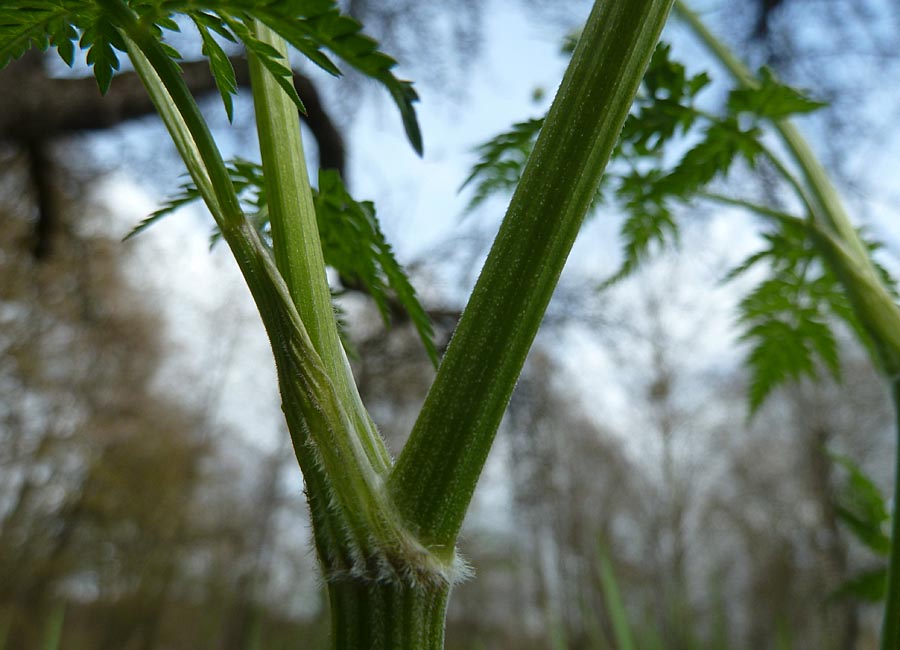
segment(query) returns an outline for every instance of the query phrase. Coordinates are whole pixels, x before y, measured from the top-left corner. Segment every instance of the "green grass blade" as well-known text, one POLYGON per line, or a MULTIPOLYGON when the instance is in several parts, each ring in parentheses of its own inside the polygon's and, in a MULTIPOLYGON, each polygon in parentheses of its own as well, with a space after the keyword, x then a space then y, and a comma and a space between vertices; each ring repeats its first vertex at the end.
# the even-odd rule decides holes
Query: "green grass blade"
POLYGON ((635 650, 636 646, 624 604, 622 600, 612 563, 606 551, 602 542, 597 545, 597 562, 596 569, 603 593, 607 611, 612 627, 618 650, 635 650))

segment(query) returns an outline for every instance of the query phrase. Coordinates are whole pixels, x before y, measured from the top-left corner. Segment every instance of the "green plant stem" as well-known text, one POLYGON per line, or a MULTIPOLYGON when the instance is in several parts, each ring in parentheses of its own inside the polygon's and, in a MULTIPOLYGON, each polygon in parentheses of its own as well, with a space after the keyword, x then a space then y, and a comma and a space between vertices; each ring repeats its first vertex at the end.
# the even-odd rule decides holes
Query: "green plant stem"
MULTIPOLYGON (((357 435, 359 414, 351 410, 349 414, 306 330, 287 287, 266 250, 240 210, 230 179, 224 186, 219 177, 208 172, 222 160, 177 69, 162 62, 155 66, 149 54, 166 58, 157 41, 148 36, 126 8, 117 19, 125 28, 126 45, 133 61, 191 174, 202 191, 254 297, 273 346, 285 414, 294 442, 294 448, 306 478, 320 556, 327 568, 335 574, 360 574, 371 564, 383 571, 418 575, 441 582, 444 568, 422 551, 389 513, 381 476, 373 469, 357 435), (238 206, 230 214, 222 205, 238 206), (181 96, 183 108, 175 99, 181 96)), ((290 120, 298 121, 294 111, 290 120)))
POLYGON ((66 614, 66 604, 64 601, 58 603, 53 606, 47 618, 44 628, 44 636, 42 650, 60 650, 66 614))
MULTIPOLYGON (((815 216, 824 220, 849 244, 861 255, 868 257, 868 252, 859 238, 827 173, 793 123, 788 120, 777 120, 772 123, 800 169, 806 183, 806 188, 799 186, 794 177, 775 157, 769 156, 784 176, 798 191, 806 203, 807 196, 811 196, 815 216)), ((741 60, 720 40, 710 31, 696 13, 691 10, 682 0, 675 0, 675 12, 689 27, 714 56, 743 87, 754 88, 758 86, 758 82, 753 74, 741 60)))
MULTIPOLYGON (((305 478, 317 550, 325 574, 332 611, 334 649, 393 648, 400 650, 438 650, 442 647, 444 614, 455 566, 432 554, 408 533, 386 497, 381 476, 374 470, 358 437, 360 416, 370 423, 365 412, 355 412, 335 386, 302 321, 284 279, 250 223, 242 216, 236 226, 223 218, 219 196, 233 187, 221 188, 207 174, 200 147, 169 90, 184 82, 164 68, 161 73, 144 56, 144 50, 128 39, 129 54, 195 179, 211 198, 208 203, 239 266, 259 310, 273 347, 284 413, 305 478)), ((296 125, 298 117, 292 106, 282 118, 296 125)), ((256 90, 257 101, 269 102, 266 90, 256 90)), ((286 219, 292 219, 292 210, 285 211, 286 219)))
POLYGON ((808 192, 819 207, 824 220, 838 235, 840 239, 853 249, 855 254, 861 261, 866 260, 870 273, 875 280, 880 282, 874 268, 871 264, 868 250, 853 225, 844 207, 843 202, 824 168, 805 139, 794 124, 787 120, 775 121, 775 127, 799 168, 808 188, 808 192))
POLYGON ((627 614, 621 595, 613 566, 603 542, 599 540, 597 550, 597 561, 596 568, 598 577, 600 581, 607 613, 609 615, 612 628, 618 650, 635 650, 636 646, 627 614))
POLYGON ((213 194, 212 200, 222 221, 218 224, 221 230, 239 227, 244 217, 228 171, 207 125, 186 85, 182 82, 179 68, 164 50, 156 38, 145 25, 141 24, 132 10, 121 0, 98 0, 98 5, 114 19, 123 29, 128 42, 133 43, 129 47, 129 57, 138 49, 142 58, 146 58, 171 99, 190 137, 189 145, 182 140, 182 144, 193 148, 194 152, 186 152, 189 159, 202 163, 202 170, 188 164, 188 169, 201 192, 207 191, 213 194))
MULTIPOLYGON (((362 403, 340 339, 334 315, 305 159, 298 115, 295 105, 256 56, 248 51, 248 57, 262 164, 265 176, 273 249, 277 267, 284 279, 313 344, 323 361, 342 401, 353 417, 355 429, 365 450, 370 465, 377 473, 386 474, 391 464, 389 455, 362 403)), ((254 27, 255 36, 262 42, 277 50, 287 62, 287 46, 285 40, 257 20, 254 27)))
POLYGON ((900 650, 900 379, 893 383, 892 394, 895 411, 895 417, 897 437, 892 522, 891 545, 887 578, 885 609, 886 613, 883 622, 881 645, 881 650, 900 650))
POLYGON ((431 586, 355 581, 341 581, 329 585, 329 598, 332 615, 332 642, 334 650, 366 650, 380 648, 395 650, 443 650, 446 606, 449 594, 449 585, 431 586))
MULTIPOLYGON (((814 242, 839 278, 854 308, 854 312, 874 342, 877 351, 875 361, 892 381, 900 376, 900 310, 885 287, 871 259, 866 246, 852 224, 842 202, 827 173, 795 125, 788 120, 778 120, 773 123, 801 173, 806 186, 800 188, 800 196, 813 210, 809 231, 814 242)), ((753 88, 759 84, 752 74, 738 57, 706 27, 699 17, 679 0, 675 4, 676 12, 686 23, 709 50, 742 86, 753 88)), ((796 183, 793 176, 782 166, 778 166, 789 182, 796 183)))
POLYGON ((810 195, 806 188, 800 181, 784 163, 769 147, 762 145, 763 154, 787 183, 791 186, 795 193, 806 209, 808 219, 812 220, 816 212, 816 203, 810 195))
MULTIPOLYGON (((217 196, 221 194, 223 187, 215 188, 206 171, 206 166, 200 151, 186 123, 163 82, 140 48, 126 35, 126 42, 131 60, 170 134, 190 173, 204 197, 205 202, 222 230, 255 297, 265 320, 264 305, 260 305, 263 288, 258 278, 264 277, 265 272, 256 269, 259 265, 261 243, 254 247, 251 235, 241 234, 241 228, 247 225, 226 226, 217 196)), ((351 566, 353 561, 349 553, 339 548, 343 535, 343 527, 340 521, 335 521, 329 510, 328 503, 330 498, 327 479, 310 451, 302 448, 296 448, 300 465, 308 469, 305 473, 317 547, 330 550, 332 564, 339 566, 351 566)), ((179 83, 180 78, 169 79, 171 85, 179 83)))
MULTIPOLYGON (((319 238, 296 107, 256 55, 247 53, 261 157, 265 180, 273 249, 276 265, 286 283, 315 348, 324 358, 336 352, 337 329, 334 323, 331 300, 319 238)), ((274 49, 287 61, 287 49, 284 40, 258 21, 252 30, 258 40, 274 49)))
POLYGON ((671 6, 672 0, 607 0, 595 4, 487 260, 410 437, 390 477, 389 490, 403 517, 427 546, 445 557, 452 555, 456 537, 506 405, 565 262, 619 134, 671 6))

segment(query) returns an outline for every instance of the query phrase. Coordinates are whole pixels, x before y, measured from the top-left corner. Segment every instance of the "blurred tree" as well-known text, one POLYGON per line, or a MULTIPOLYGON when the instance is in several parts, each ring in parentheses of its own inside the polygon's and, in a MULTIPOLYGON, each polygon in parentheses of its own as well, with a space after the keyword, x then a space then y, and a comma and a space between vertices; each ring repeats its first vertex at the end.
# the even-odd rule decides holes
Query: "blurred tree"
MULTIPOLYGON (((111 604, 107 647, 121 647, 120 627, 132 634, 137 626, 122 610, 130 599, 151 600, 160 591, 156 581, 166 563, 179 561, 175 536, 191 502, 191 494, 206 447, 200 437, 202 418, 153 385, 161 354, 161 321, 147 303, 133 291, 121 267, 125 252, 119 243, 91 233, 89 218, 55 235, 59 244, 52 258, 37 262, 27 249, 31 201, 6 194, 0 260, 0 303, 5 311, 0 334, 3 364, 0 368, 0 464, 0 493, 8 495, 0 507, 0 608, 11 613, 10 647, 33 647, 49 604, 72 593, 89 593, 111 604)), ((20 155, 6 159, 7 180, 27 174, 20 155)), ((58 205, 85 206, 56 187, 49 187, 58 205)))
MULTIPOLYGON (((54 154, 54 145, 75 134, 112 128, 137 118, 155 114, 155 110, 140 81, 133 72, 119 73, 106 96, 100 95, 93 77, 73 78, 54 77, 46 67, 44 56, 36 50, 32 51, 0 72, 0 93, 15 100, 0 103, 0 143, 26 155, 29 177, 36 204, 31 248, 35 259, 41 260, 51 255, 57 231, 62 230, 61 211, 53 184, 55 177, 73 170, 54 154)), ((342 136, 324 108, 312 79, 295 72, 294 82, 307 110, 304 119, 314 136, 318 149, 320 167, 344 171, 346 154, 342 136)), ((214 95, 217 91, 206 61, 186 61, 181 66, 189 87, 197 96, 214 95)), ((232 60, 237 82, 242 86, 249 86, 249 72, 244 57, 234 56, 232 60)))

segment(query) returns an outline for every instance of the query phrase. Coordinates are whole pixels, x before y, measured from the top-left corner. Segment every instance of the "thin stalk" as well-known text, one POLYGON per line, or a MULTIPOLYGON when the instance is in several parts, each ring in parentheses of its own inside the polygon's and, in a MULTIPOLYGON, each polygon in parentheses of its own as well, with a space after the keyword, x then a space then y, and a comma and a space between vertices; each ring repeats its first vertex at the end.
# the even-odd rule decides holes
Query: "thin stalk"
MULTIPOLYGON (((385 573, 409 574, 443 583, 446 568, 422 550, 389 513, 390 509, 382 490, 383 480, 372 466, 358 436, 360 419, 370 425, 369 417, 347 409, 306 330, 287 287, 270 256, 240 210, 230 179, 225 183, 209 170, 219 167, 221 156, 176 68, 163 62, 155 66, 148 51, 160 50, 157 54, 171 64, 154 39, 146 36, 127 8, 116 19, 124 28, 128 52, 193 177, 203 192, 254 298, 273 346, 285 414, 307 485, 319 555, 331 574, 360 574, 372 565, 385 573), (222 205, 236 206, 230 214, 222 205), (194 117, 201 122, 192 126, 194 117), (175 98, 182 97, 181 107, 175 98)), ((112 5, 117 0, 103 0, 112 5)))
MULTIPOLYGON (((813 217, 810 232, 814 242, 840 279, 848 296, 853 304, 855 313, 873 340, 878 353, 875 361, 885 372, 891 381, 900 376, 900 311, 883 284, 866 247, 849 218, 843 204, 826 171, 794 124, 787 120, 778 120, 773 123, 800 171, 805 182, 805 191, 801 196, 809 196, 813 203, 813 217)), ((750 88, 757 87, 757 81, 740 59, 706 27, 699 17, 679 0, 675 4, 676 11, 713 55, 718 59, 741 85, 750 88)))
POLYGON ((59 650, 61 643, 66 614, 66 603, 63 601, 55 605, 48 616, 47 620, 44 627, 44 636, 42 650, 59 650))
POLYGON ((881 644, 881 650, 900 650, 900 379, 892 383, 892 394, 895 411, 895 419, 897 438, 895 466, 895 475, 893 503, 891 546, 888 569, 885 608, 886 613, 883 622, 881 644))
MULTIPOLYGON (((765 143, 759 142, 762 154, 782 177, 793 189, 801 201, 806 207, 811 219, 817 209, 816 205, 801 182, 776 154, 765 143)), ((710 112, 694 108, 693 112, 697 115, 705 118, 709 121, 714 123, 718 121, 719 117, 710 112)), ((677 1, 675 6, 679 15, 686 19, 685 12, 691 11, 677 1)), ((752 77, 748 77, 750 83, 756 83, 752 77)), ((691 12, 693 19, 697 20, 696 16, 691 12)), ((745 72, 745 68, 741 67, 740 71, 745 72)), ((740 62, 736 60, 736 64, 742 66, 740 62)), ((700 25, 705 28, 698 20, 700 25)))
POLYGON ((612 627, 618 650, 635 650, 636 647, 631 628, 610 557, 607 553, 603 542, 598 542, 596 571, 601 584, 605 605, 612 627))
POLYGON ((807 218, 811 220, 814 218, 817 210, 817 205, 813 198, 809 194, 808 190, 784 163, 770 148, 762 145, 763 156, 774 166, 776 171, 783 177, 792 188, 805 207, 807 212, 807 218))
MULTIPOLYGON (((324 357, 333 356, 340 345, 334 320, 331 299, 319 237, 304 153, 297 109, 256 55, 247 52, 262 165, 266 182, 266 197, 269 213, 273 249, 276 265, 285 281, 316 349, 324 357)), ((258 21, 254 27, 255 37, 278 52, 287 62, 287 48, 284 40, 258 21)))
POLYGON ((389 491, 403 516, 427 547, 447 558, 452 556, 457 534, 508 400, 575 238, 598 185, 670 9, 673 0, 612 0, 596 2, 478 281, 443 360, 420 415, 390 477, 389 491))
MULTIPOLYGON (((377 473, 386 474, 391 464, 389 455, 380 436, 365 411, 339 336, 327 279, 305 159, 297 108, 256 56, 248 51, 248 58, 262 163, 265 177, 275 263, 287 285, 299 314, 343 402, 354 417, 356 427, 370 464, 377 473)), ((285 40, 257 20, 254 27, 256 38, 277 50, 287 62, 287 46, 285 40)))
MULTIPOLYGON (((871 339, 872 356, 877 366, 881 368, 892 388, 896 408, 900 411, 900 398, 898 394, 900 379, 900 310, 882 281, 862 240, 851 222, 838 193, 824 168, 794 124, 787 120, 778 120, 773 123, 801 172, 808 193, 815 202, 814 218, 808 228, 811 239, 841 283, 857 318, 871 339)), ((900 650, 900 535, 900 414, 898 414, 897 444, 898 448, 898 469, 894 486, 895 495, 887 598, 885 604, 881 650, 900 650)), ((676 4, 676 11, 709 50, 729 71, 740 84, 752 88, 758 84, 750 71, 726 46, 710 32, 699 18, 679 0, 676 4)))
MULTIPOLYGON (((775 127, 793 157, 805 179, 809 193, 822 210, 825 220, 844 242, 851 247, 860 259, 869 260, 869 252, 852 223, 841 199, 829 176, 805 139, 794 124, 786 119, 775 122, 775 127)), ((878 275, 869 262, 869 271, 877 281, 878 275)))
MULTIPOLYGON (((156 71, 135 43, 125 35, 129 56, 160 116, 168 130, 191 175, 216 221, 222 226, 224 221, 217 197, 223 188, 214 189, 199 148, 181 114, 156 71)), ((328 507, 330 498, 327 478, 316 462, 311 450, 295 447, 305 478, 313 521, 317 549, 328 549, 329 564, 337 566, 352 566, 353 559, 340 545, 344 535, 342 522, 336 520, 328 507)), ((253 278, 261 275, 245 268, 253 265, 252 258, 257 257, 256 252, 240 252, 243 246, 255 249, 249 242, 235 243, 236 233, 240 233, 240 228, 228 227, 223 232, 253 292, 253 278)), ((262 314, 265 307, 257 297, 257 303, 262 314)))
POLYGON ((735 207, 739 207, 779 222, 805 227, 806 223, 799 217, 759 204, 746 200, 732 197, 713 192, 701 192, 697 194, 699 198, 735 207))

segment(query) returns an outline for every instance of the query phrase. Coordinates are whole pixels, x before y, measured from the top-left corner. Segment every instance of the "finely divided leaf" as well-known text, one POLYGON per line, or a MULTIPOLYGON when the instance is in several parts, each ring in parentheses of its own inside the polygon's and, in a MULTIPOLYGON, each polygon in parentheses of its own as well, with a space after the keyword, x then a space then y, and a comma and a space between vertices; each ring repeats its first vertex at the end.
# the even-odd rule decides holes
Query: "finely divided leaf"
MULTIPOLYGON (((890 549, 890 538, 886 531, 890 518, 886 502, 877 486, 851 458, 837 454, 829 453, 835 465, 842 469, 833 502, 837 516, 855 538, 880 557, 887 557, 890 549)), ((830 595, 830 599, 854 597, 867 602, 879 602, 885 598, 887 581, 887 567, 882 565, 858 573, 844 583, 830 595)))
POLYGON ((179 193, 170 199, 161 207, 152 213, 135 226, 122 240, 126 241, 141 233, 165 217, 173 213, 182 207, 202 198, 200 192, 193 183, 185 183, 179 189, 179 193))
POLYGON ((686 153, 669 175, 661 180, 662 192, 686 200, 702 189, 717 177, 726 175, 736 159, 741 156, 753 167, 756 157, 762 150, 759 140, 761 133, 756 127, 746 130, 741 129, 736 120, 726 119, 710 124, 705 131, 703 139, 686 153))
POLYGON ((836 376, 839 372, 837 344, 830 328, 816 308, 801 308, 794 304, 792 294, 798 291, 798 285, 782 276, 764 281, 742 301, 740 322, 748 328, 741 338, 752 345, 746 361, 751 373, 749 397, 751 412, 755 412, 774 389, 789 381, 794 381, 804 377, 817 378, 817 358, 836 376))
POLYGON ((512 193, 520 179, 526 162, 544 122, 543 118, 537 118, 514 124, 508 132, 499 134, 489 141, 478 146, 476 150, 480 157, 467 178, 461 186, 460 190, 474 182, 474 193, 465 210, 469 213, 491 196, 498 193, 506 195, 512 193))
POLYGON ((659 183, 663 173, 654 169, 644 174, 636 170, 620 178, 616 195, 626 211, 626 216, 620 230, 620 237, 623 249, 623 261, 618 271, 601 283, 600 288, 606 288, 633 273, 639 265, 650 253, 653 248, 663 249, 668 243, 678 243, 678 227, 667 204, 665 195, 658 192, 659 183))
POLYGON ((244 23, 225 13, 221 13, 222 18, 232 32, 242 41, 249 52, 256 56, 278 84, 287 94, 300 112, 305 114, 306 110, 296 91, 293 80, 293 72, 288 63, 278 51, 269 45, 258 40, 244 23))
POLYGON ((844 470, 844 480, 839 484, 834 505, 839 519, 844 523, 857 539, 879 555, 887 556, 890 550, 890 537, 886 530, 890 519, 890 513, 881 492, 875 484, 851 458, 831 453, 832 460, 844 470))
POLYGON ((786 118, 792 115, 808 113, 820 109, 828 104, 811 99, 801 91, 779 82, 769 68, 764 67, 760 69, 758 77, 759 85, 754 88, 739 88, 730 92, 728 100, 728 110, 734 114, 750 113, 760 118, 776 120, 786 118))
POLYGON ((74 60, 75 43, 78 41, 79 31, 92 24, 96 19, 98 11, 95 3, 86 1, 72 0, 7 0, 0 9, 0 69, 6 66, 11 59, 18 58, 34 47, 45 51, 49 45, 56 47, 60 56, 70 67, 74 60))
POLYGON ((840 364, 838 344, 830 324, 833 316, 848 318, 850 310, 834 276, 818 262, 802 227, 791 223, 783 223, 778 230, 763 235, 769 246, 749 257, 728 275, 730 279, 765 261, 769 264, 770 276, 761 281, 739 304, 739 324, 745 328, 741 339, 751 345, 746 361, 751 373, 749 396, 751 412, 755 412, 773 390, 787 382, 806 377, 817 379, 820 367, 824 367, 835 379, 840 379, 840 364))
POLYGON ((852 598, 868 603, 877 603, 884 600, 887 589, 887 566, 861 571, 844 582, 841 586, 829 595, 828 601, 852 598))
POLYGON ((72 67, 74 63, 75 53, 75 45, 78 40, 78 33, 70 23, 62 18, 51 22, 48 26, 48 30, 50 34, 50 45, 56 48, 59 56, 65 62, 67 66, 72 67))
POLYGON ((646 156, 660 153, 666 143, 678 133, 684 134, 692 127, 698 117, 698 113, 693 107, 694 97, 711 82, 706 72, 689 77, 684 66, 670 59, 670 45, 661 42, 655 50, 643 79, 640 93, 624 126, 620 139, 619 155, 623 154, 622 146, 629 145, 628 155, 646 156))
POLYGON ((407 313, 416 329, 431 361, 437 366, 438 356, 433 340, 432 325, 402 267, 397 261, 378 224, 372 202, 356 202, 346 190, 338 173, 332 170, 320 170, 319 186, 315 195, 316 214, 326 263, 333 267, 343 278, 360 283, 375 302, 386 324, 392 321, 392 305, 391 292, 402 309, 407 313))

